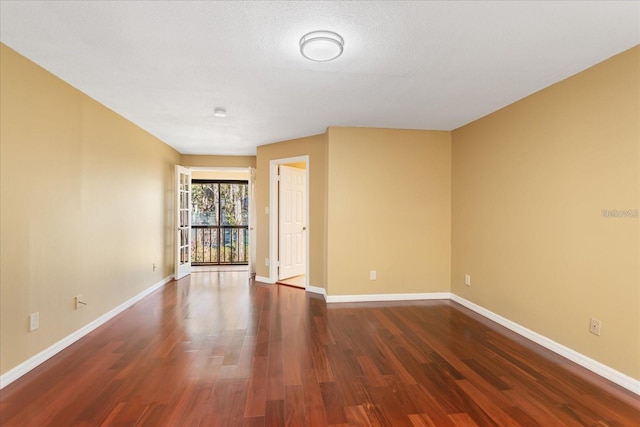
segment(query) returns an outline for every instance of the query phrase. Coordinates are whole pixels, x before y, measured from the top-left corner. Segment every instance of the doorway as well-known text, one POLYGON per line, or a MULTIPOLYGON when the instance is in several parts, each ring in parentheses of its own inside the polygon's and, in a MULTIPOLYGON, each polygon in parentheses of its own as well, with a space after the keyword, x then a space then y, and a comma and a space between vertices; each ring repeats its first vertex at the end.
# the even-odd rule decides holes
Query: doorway
POLYGON ((235 180, 203 179, 192 179, 192 193, 191 256, 192 266, 215 265, 248 265, 249 257, 249 187, 248 181, 235 180))
POLYGON ((308 287, 309 257, 309 228, 308 223, 309 201, 309 156, 304 156, 274 160, 270 161, 270 233, 271 237, 270 241, 269 258, 275 261, 270 263, 270 283, 282 283, 303 288, 308 287))
MULTIPOLYGON (((178 230, 175 242, 175 278, 178 279, 195 271, 199 271, 213 268, 220 269, 245 269, 252 277, 255 273, 255 192, 255 168, 244 168, 188 167, 176 166, 176 206, 178 230), (212 265, 209 258, 204 263, 212 267, 201 267, 197 259, 192 269, 192 259, 196 259, 193 251, 199 249, 201 254, 205 254, 202 247, 196 248, 197 239, 193 239, 195 231, 191 228, 194 211, 192 204, 192 179, 201 180, 243 181, 247 183, 245 190, 238 199, 238 203, 233 203, 229 206, 230 214, 227 218, 241 218, 242 224, 232 224, 228 221, 218 219, 218 224, 227 226, 228 230, 221 230, 217 233, 208 232, 207 238, 202 237, 202 241, 222 243, 219 254, 212 250, 207 251, 216 261, 220 257, 220 266, 212 265)), ((205 218, 213 212, 208 208, 209 212, 201 211, 200 218, 205 218)))

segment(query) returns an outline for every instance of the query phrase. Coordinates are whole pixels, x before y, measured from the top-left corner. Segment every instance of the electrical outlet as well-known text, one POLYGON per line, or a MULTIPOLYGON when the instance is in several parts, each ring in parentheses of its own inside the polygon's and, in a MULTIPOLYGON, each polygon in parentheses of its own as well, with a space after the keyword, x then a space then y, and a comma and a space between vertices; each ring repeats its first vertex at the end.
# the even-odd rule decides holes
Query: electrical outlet
POLYGON ((590 333, 599 336, 601 332, 601 321, 597 319, 591 317, 590 322, 590 333))
POLYGON ((29 317, 29 331, 31 332, 37 330, 39 327, 39 312, 34 312, 36 313, 32 313, 29 317))
POLYGON ((371 281, 375 281, 377 278, 377 274, 376 270, 371 270, 370 273, 369 278, 371 281))
POLYGON ((265 258, 265 266, 268 266, 266 267, 270 266, 270 260, 269 258, 265 258))
POLYGON ((465 284, 466 286, 470 286, 471 284, 471 280, 470 275, 466 274, 465 275, 465 284))
POLYGON ((155 263, 153 263, 152 271, 153 270, 155 272, 157 268, 157 264, 155 263))

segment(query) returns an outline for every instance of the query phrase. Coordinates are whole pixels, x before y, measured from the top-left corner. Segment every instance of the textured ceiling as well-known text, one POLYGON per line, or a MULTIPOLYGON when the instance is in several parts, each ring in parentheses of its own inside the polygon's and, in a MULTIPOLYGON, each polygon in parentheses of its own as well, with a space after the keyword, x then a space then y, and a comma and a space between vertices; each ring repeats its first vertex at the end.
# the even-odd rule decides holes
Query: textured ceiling
POLYGON ((640 43, 640 3, 636 1, 548 1, 544 2, 470 1, 389 2, 237 1, 218 2, 200 1, 0 1, 0 37, 1 41, 185 154, 253 155, 256 146, 324 132, 327 126, 352 126, 450 130, 465 124, 640 43), (313 63, 300 56, 298 43, 301 36, 319 28, 336 31, 345 38, 345 53, 335 62, 313 63), (215 106, 228 109, 224 120, 213 116, 215 106))

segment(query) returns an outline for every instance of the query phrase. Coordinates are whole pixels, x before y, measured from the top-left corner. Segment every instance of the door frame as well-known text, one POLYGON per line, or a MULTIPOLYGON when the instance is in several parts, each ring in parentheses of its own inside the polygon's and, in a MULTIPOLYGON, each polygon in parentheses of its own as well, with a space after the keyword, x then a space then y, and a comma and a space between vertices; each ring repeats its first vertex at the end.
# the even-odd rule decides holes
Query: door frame
POLYGON ((311 229, 309 220, 310 216, 309 203, 310 198, 309 189, 309 172, 310 168, 309 155, 300 156, 270 160, 269 169, 270 173, 269 188, 269 228, 270 232, 269 247, 269 283, 276 283, 278 280, 277 268, 278 264, 279 232, 278 209, 279 203, 278 180, 278 166, 283 164, 298 163, 305 163, 305 200, 307 236, 305 244, 305 273, 304 288, 309 288, 309 259, 310 233, 311 229))

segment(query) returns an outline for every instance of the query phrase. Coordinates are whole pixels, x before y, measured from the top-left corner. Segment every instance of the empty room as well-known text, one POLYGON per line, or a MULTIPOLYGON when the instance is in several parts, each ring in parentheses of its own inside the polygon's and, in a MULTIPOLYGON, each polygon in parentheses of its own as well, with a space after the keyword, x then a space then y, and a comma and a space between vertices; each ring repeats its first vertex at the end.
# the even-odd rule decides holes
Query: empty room
POLYGON ((640 417, 640 1, 0 1, 0 426, 638 426, 640 417))

